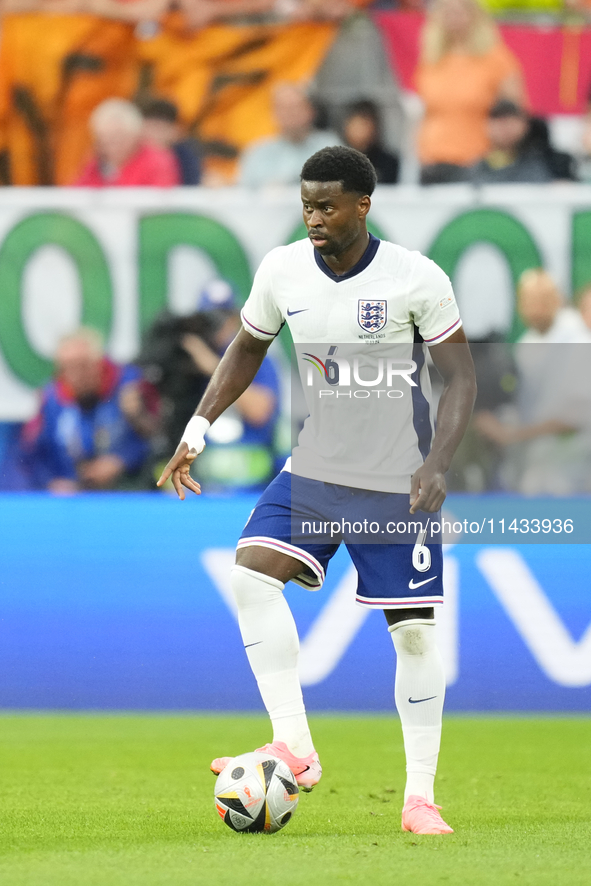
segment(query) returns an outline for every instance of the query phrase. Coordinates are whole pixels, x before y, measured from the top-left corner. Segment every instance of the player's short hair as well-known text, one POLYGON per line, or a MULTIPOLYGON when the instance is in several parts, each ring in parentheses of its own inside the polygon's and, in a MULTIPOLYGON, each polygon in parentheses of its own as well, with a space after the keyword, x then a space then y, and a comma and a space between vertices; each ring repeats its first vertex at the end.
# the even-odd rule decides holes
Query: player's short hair
POLYGON ((322 149, 315 153, 304 163, 300 177, 300 181, 330 182, 339 181, 345 192, 353 192, 363 195, 371 195, 374 191, 377 180, 376 172, 372 163, 364 154, 350 147, 336 146, 330 146, 322 149))

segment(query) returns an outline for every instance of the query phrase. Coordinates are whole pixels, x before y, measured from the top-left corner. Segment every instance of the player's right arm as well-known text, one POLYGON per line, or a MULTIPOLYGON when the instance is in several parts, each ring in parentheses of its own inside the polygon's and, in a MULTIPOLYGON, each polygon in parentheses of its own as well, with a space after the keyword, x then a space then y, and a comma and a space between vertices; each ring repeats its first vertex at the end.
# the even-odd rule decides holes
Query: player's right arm
POLYGON ((242 328, 223 356, 208 385, 194 417, 190 421, 182 440, 163 472, 156 485, 161 486, 171 477, 176 491, 182 501, 185 497, 184 487, 200 495, 200 486, 190 475, 189 471, 192 463, 205 446, 204 435, 211 424, 245 392, 258 372, 272 339, 261 340, 242 328))

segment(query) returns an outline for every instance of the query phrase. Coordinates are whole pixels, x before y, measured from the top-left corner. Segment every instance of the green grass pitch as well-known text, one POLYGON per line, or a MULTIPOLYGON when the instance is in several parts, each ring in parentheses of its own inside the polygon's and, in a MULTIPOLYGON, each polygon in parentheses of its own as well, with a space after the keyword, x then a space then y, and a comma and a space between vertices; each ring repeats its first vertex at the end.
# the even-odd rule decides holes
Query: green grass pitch
POLYGON ((328 886, 332 884, 485 886, 580 886, 591 884, 591 718, 447 717, 436 795, 456 833, 448 836, 419 837, 399 831, 403 783, 403 750, 399 724, 393 716, 313 716, 315 738, 326 773, 313 793, 301 796, 298 812, 285 830, 274 835, 236 835, 215 814, 210 759, 222 753, 242 753, 269 739, 264 717, 200 715, 83 715, 7 714, 0 716, 0 883, 4 886, 187 886, 199 883, 214 886, 328 886))

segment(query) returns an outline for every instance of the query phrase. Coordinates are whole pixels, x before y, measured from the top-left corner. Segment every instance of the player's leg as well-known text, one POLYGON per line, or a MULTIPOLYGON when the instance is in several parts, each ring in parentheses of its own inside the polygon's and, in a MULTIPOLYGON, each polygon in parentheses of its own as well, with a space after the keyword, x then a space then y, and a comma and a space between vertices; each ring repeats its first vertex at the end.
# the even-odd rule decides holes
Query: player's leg
POLYGON ((401 722, 405 749, 407 777, 404 796, 403 827, 416 833, 451 833, 434 805, 434 783, 441 740, 443 707, 445 692, 445 678, 441 656, 436 642, 434 612, 432 608, 399 610, 384 610, 396 652, 397 660, 395 686, 395 701, 401 722))
MULTIPOLYGON (((311 589, 321 587, 324 576, 324 566, 311 552, 290 544, 291 526, 289 507, 290 479, 280 476, 270 486, 253 512, 239 542, 236 560, 231 577, 232 588, 237 605, 239 624, 247 656, 273 726, 273 742, 264 749, 281 757, 292 768, 302 789, 311 789, 318 781, 322 771, 313 744, 306 716, 298 670, 299 642, 296 625, 283 592, 285 582, 293 580, 311 589)), ((215 772, 227 758, 220 758, 211 765, 215 772)))
POLYGON ((298 670, 299 640, 295 621, 283 593, 285 583, 294 578, 305 569, 304 564, 290 556, 263 547, 251 546, 237 551, 236 565, 232 571, 232 586, 238 609, 239 624, 247 656, 273 727, 273 741, 282 741, 296 757, 306 757, 314 751, 305 711, 298 670))
MULTIPOLYGON (((249 546, 238 551, 231 577, 232 588, 237 605, 239 625, 246 653, 273 728, 272 742, 258 749, 282 758, 293 772, 301 789, 310 791, 320 780, 322 769, 314 747, 306 715, 298 670, 299 640, 296 625, 283 593, 285 582, 295 578, 306 569, 304 564, 290 556, 260 546, 249 546)), ((224 769, 231 758, 222 757, 213 761, 211 768, 216 773, 224 769)))
POLYGON ((443 704, 445 693, 445 679, 442 660, 436 642, 434 608, 410 608, 401 610, 384 610, 396 652, 397 660, 395 684, 395 700, 402 726, 406 757, 407 779, 405 791, 405 802, 411 795, 424 797, 429 803, 434 803, 434 783, 441 738, 443 704))
POLYGON ((418 833, 448 833, 453 831, 442 820, 434 801, 433 787, 441 738, 443 705, 445 693, 445 679, 442 661, 435 639, 434 604, 443 600, 441 545, 430 545, 429 566, 418 575, 412 561, 412 545, 403 544, 383 545, 347 545, 359 574, 357 601, 384 611, 397 655, 395 689, 395 699, 401 722, 406 756, 407 777, 403 815, 403 827, 418 833), (425 587, 426 594, 416 590, 425 587))

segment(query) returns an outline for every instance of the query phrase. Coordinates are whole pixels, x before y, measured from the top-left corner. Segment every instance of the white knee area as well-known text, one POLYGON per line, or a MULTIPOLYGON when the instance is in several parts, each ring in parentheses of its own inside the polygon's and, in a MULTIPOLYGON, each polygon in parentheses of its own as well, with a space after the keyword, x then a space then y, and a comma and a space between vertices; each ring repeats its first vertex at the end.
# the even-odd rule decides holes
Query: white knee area
POLYGON ((238 620, 243 640, 249 660, 257 678, 263 673, 281 667, 295 667, 299 650, 299 642, 294 621, 283 593, 284 584, 278 580, 245 567, 235 565, 231 571, 231 585, 238 609, 238 620))
POLYGON ((283 591, 285 585, 278 580, 266 575, 239 565, 233 565, 231 572, 231 587, 238 606, 243 606, 255 605, 266 597, 270 599, 283 591))
POLYGON ((436 648, 434 627, 436 621, 427 619, 410 619, 391 625, 388 629, 391 634, 397 653, 409 655, 424 655, 436 648))

